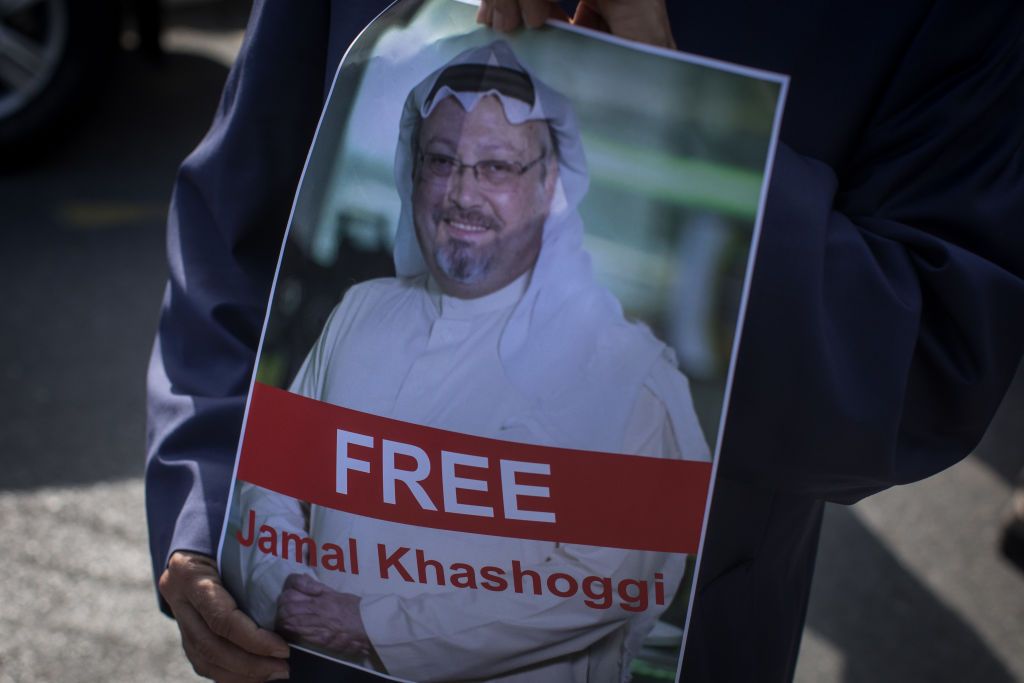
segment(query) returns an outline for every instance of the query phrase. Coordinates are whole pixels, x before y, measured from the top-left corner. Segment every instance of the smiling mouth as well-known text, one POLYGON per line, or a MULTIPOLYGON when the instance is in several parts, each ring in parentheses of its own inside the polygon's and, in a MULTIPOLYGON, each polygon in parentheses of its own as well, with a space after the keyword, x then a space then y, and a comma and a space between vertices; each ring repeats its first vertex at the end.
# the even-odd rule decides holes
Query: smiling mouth
POLYGON ((450 238, 472 241, 483 238, 486 234, 495 230, 497 226, 493 218, 484 214, 475 212, 446 211, 437 216, 450 238))
POLYGON ((485 232, 490 229, 488 226, 480 224, 460 221, 446 220, 445 223, 452 228, 461 232, 480 233, 485 232))

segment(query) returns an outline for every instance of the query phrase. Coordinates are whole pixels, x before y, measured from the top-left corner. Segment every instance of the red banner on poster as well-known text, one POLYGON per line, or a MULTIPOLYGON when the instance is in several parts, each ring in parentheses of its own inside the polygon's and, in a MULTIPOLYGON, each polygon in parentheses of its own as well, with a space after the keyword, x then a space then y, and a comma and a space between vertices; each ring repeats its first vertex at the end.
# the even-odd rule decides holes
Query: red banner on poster
POLYGON ((238 474, 241 480, 317 505, 378 519, 426 527, 526 539, 664 552, 695 553, 698 547, 711 468, 711 463, 565 449, 491 439, 413 424, 347 409, 257 383, 254 387, 238 474))

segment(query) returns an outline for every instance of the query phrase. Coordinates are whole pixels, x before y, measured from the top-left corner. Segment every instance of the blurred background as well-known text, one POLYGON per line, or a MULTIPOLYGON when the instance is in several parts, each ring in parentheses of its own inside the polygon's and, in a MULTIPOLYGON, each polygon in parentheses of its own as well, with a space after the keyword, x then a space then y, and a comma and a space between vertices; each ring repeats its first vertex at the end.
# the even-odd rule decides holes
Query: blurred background
MULTIPOLYGON (((52 75, 58 82, 56 115, 44 107, 0 131, 0 289, 4 296, 0 317, 0 559, 0 681, 179 681, 196 679, 180 651, 175 625, 158 613, 149 570, 141 479, 144 455, 144 378, 165 277, 164 217, 176 166, 202 136, 213 114, 224 78, 241 41, 248 12, 247 0, 130 2, 109 15, 96 11, 85 25, 91 27, 71 75, 49 57, 53 40, 62 39, 59 5, 74 13, 89 1, 0 0, 0 116, 42 96, 52 75), (49 151, 11 149, 4 134, 17 129, 15 140, 28 140, 36 126, 49 151), (162 51, 156 50, 155 33, 161 28, 162 51)), ((797 677, 801 681, 1024 681, 1024 574, 998 553, 998 538, 1013 482, 1024 461, 1024 378, 1019 377, 984 441, 965 462, 923 483, 884 492, 850 508, 832 507, 827 514, 797 677)))

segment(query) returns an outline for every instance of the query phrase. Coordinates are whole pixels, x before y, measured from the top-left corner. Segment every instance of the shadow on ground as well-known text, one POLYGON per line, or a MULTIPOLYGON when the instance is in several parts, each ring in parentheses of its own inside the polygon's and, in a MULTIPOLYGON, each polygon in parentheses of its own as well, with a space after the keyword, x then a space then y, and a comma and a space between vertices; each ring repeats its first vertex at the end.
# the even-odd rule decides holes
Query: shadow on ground
POLYGON ((827 506, 825 529, 818 555, 816 574, 807 626, 841 652, 843 663, 840 679, 846 683, 881 683, 901 681, 958 682, 966 680, 1006 683, 1016 680, 976 633, 903 565, 894 556, 848 507, 827 506))

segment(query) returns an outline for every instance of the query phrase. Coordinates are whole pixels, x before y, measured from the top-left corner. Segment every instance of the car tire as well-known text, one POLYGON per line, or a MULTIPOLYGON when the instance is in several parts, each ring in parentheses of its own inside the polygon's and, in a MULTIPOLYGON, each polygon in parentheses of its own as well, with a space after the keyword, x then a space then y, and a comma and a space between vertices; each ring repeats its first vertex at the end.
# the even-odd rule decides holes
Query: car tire
POLYGON ((0 166, 16 164, 56 146, 81 118, 85 107, 95 100, 106 78, 117 47, 120 25, 120 10, 116 0, 0 0, 0 166))

